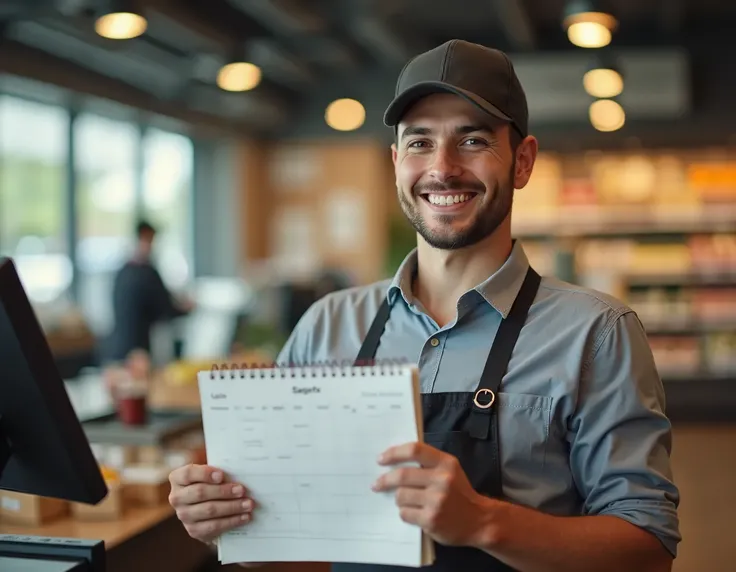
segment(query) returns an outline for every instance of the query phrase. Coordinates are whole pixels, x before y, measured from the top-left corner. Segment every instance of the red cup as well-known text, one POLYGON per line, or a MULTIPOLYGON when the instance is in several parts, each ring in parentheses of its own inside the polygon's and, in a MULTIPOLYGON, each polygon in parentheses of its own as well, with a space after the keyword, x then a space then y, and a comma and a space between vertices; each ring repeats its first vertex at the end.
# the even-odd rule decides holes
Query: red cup
POLYGON ((122 423, 129 425, 145 425, 147 418, 146 398, 144 394, 143 396, 124 396, 119 398, 118 403, 118 416, 122 423))

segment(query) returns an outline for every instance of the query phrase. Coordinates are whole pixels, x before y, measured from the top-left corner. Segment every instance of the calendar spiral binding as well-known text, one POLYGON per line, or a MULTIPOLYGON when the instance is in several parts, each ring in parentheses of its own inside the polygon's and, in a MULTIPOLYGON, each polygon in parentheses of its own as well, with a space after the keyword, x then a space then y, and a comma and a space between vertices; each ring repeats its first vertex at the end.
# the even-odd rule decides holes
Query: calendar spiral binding
POLYGON ((411 363, 406 360, 390 360, 366 360, 354 361, 350 360, 342 361, 317 362, 306 364, 280 364, 276 362, 264 364, 242 363, 228 363, 212 364, 210 371, 210 378, 229 379, 279 378, 340 377, 375 376, 394 375, 411 363))

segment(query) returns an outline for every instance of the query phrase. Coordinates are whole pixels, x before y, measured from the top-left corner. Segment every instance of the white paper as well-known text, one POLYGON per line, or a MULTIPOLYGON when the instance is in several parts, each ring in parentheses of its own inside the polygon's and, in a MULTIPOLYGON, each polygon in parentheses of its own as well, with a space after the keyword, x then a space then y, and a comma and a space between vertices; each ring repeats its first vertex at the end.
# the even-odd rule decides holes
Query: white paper
POLYGON ((421 439, 418 378, 414 367, 391 367, 390 371, 378 368, 302 368, 269 370, 240 372, 225 372, 223 380, 204 371, 198 375, 208 464, 222 469, 232 479, 248 487, 257 505, 252 521, 220 537, 218 544, 220 561, 224 564, 239 562, 309 561, 369 563, 418 567, 434 560, 434 552, 419 527, 402 521, 392 492, 373 492, 370 487, 377 477, 389 469, 377 463, 378 454, 390 446, 421 439))

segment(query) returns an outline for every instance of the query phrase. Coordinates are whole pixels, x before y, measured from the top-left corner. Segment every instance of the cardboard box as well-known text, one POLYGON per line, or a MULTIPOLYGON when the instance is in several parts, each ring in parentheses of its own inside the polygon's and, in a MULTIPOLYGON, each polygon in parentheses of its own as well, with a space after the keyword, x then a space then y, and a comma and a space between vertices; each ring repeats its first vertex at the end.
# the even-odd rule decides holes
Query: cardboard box
POLYGON ((101 502, 96 505, 89 505, 82 503, 72 503, 72 515, 76 520, 85 521, 109 521, 119 519, 124 513, 124 501, 123 492, 124 486, 119 483, 114 483, 108 482, 108 495, 101 502))
POLYGON ((156 506, 168 502, 168 496, 170 492, 169 467, 163 464, 154 464, 150 465, 138 465, 127 467, 122 473, 122 480, 125 490, 125 501, 135 505, 156 506))
POLYGON ((8 491, 0 491, 0 519, 5 523, 32 526, 40 526, 68 516, 70 505, 69 501, 8 491))
POLYGON ((125 502, 140 506, 158 506, 166 503, 171 490, 169 481, 157 484, 126 484, 124 487, 124 494, 125 502))

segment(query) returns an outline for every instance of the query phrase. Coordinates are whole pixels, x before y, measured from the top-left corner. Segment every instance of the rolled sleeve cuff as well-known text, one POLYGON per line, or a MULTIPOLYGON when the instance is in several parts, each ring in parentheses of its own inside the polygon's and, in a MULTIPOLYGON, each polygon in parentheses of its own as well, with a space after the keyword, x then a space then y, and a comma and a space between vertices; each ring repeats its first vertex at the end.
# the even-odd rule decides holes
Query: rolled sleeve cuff
POLYGON ((679 530, 679 521, 676 508, 672 504, 665 502, 631 501, 612 503, 597 514, 617 517, 653 534, 657 537, 674 558, 677 554, 677 548, 681 538, 679 530))

